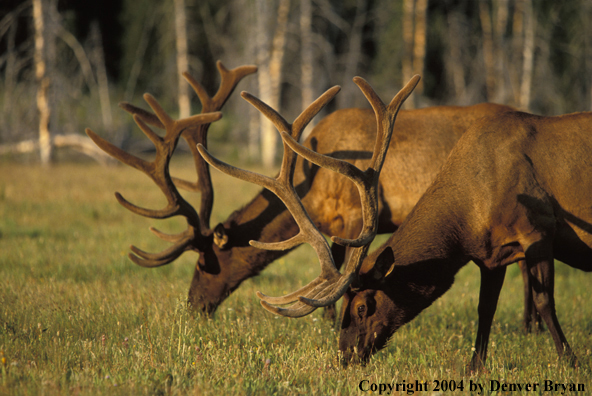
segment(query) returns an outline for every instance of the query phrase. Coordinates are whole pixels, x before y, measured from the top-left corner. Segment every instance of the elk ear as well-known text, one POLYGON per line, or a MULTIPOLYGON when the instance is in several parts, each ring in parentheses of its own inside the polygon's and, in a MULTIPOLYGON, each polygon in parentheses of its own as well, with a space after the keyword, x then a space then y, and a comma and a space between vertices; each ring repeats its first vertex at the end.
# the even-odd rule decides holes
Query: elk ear
POLYGON ((214 243, 221 249, 224 249, 228 243, 228 235, 226 234, 224 226, 220 223, 215 227, 213 235, 214 239, 214 243))
POLYGON ((389 246, 382 251, 377 258, 373 268, 372 269, 372 274, 374 279, 379 280, 386 278, 389 274, 393 271, 395 263, 394 254, 392 248, 389 246))

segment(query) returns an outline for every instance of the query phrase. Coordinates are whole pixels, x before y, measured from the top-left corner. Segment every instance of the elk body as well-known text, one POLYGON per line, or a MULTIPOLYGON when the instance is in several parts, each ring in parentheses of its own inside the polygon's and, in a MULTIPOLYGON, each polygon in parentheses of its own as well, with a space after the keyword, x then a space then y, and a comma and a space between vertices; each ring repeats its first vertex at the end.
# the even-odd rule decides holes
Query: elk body
POLYGON ((364 360, 383 347, 390 336, 400 327, 411 320, 449 289, 458 270, 471 260, 480 267, 481 285, 478 310, 479 320, 475 350, 471 363, 471 368, 479 368, 485 362, 490 329, 507 265, 524 259, 529 276, 536 308, 549 329, 559 355, 574 361, 575 357, 557 319, 554 300, 554 258, 581 270, 592 271, 592 206, 587 192, 592 186, 592 114, 584 113, 553 117, 542 117, 519 112, 510 112, 478 121, 459 141, 439 174, 404 222, 385 244, 366 259, 355 283, 345 294, 339 348, 347 361, 356 349, 359 358, 364 360))
MULTIPOLYGON (((198 180, 194 183, 171 178, 168 172, 168 163, 179 138, 168 140, 168 147, 150 167, 138 167, 153 179, 158 174, 156 183, 170 202, 180 206, 181 210, 170 210, 166 213, 136 207, 117 194, 118 201, 128 209, 147 217, 162 218, 180 215, 187 219, 188 229, 177 236, 169 236, 152 229, 158 236, 175 244, 162 253, 146 253, 135 247, 130 257, 136 264, 147 267, 155 267, 171 263, 184 252, 190 250, 197 252, 199 257, 188 294, 189 306, 196 310, 212 315, 220 303, 245 280, 256 275, 270 263, 288 252, 284 251, 269 252, 248 245, 251 238, 271 243, 290 238, 298 232, 297 224, 280 200, 265 189, 250 202, 230 215, 228 219, 211 229, 209 221, 214 199, 208 167, 195 149, 197 142, 206 146, 208 123, 186 128, 180 135, 186 139, 193 151, 198 180), (177 188, 201 192, 201 206, 197 211, 180 195, 177 188)), ((437 174, 453 146, 469 126, 481 117, 513 110, 509 107, 491 103, 465 107, 445 106, 399 112, 390 151, 385 163, 379 187, 378 233, 391 233, 399 226, 437 174)), ((297 190, 309 214, 322 233, 352 239, 363 226, 356 187, 343 176, 311 164, 299 157, 296 161, 294 179, 297 190)), ((372 109, 343 109, 330 114, 318 123, 304 144, 318 152, 347 161, 360 167, 368 167, 376 134, 376 118, 372 109)), ((243 77, 254 72, 256 67, 244 66, 228 71, 219 62, 218 67, 222 76, 221 88, 213 98, 209 98, 201 86, 187 74, 186 77, 196 91, 203 105, 203 112, 219 111, 228 97, 243 77)), ((145 132, 148 125, 165 128, 162 118, 168 118, 161 109, 156 115, 124 103, 123 108, 130 112, 145 132)), ((138 168, 137 163, 133 156, 120 150, 88 130, 89 135, 99 146, 122 162, 138 168)), ((333 253, 338 264, 344 259, 345 248, 333 244, 333 253)))
MULTIPOLYGON (((484 115, 500 113, 511 109, 505 106, 492 104, 482 104, 468 107, 442 106, 410 111, 400 110, 389 154, 386 159, 379 187, 378 233, 391 233, 400 225, 437 174, 453 146, 470 124, 484 115)), ((243 281, 258 274, 270 263, 287 253, 287 251, 265 251, 248 245, 251 239, 267 242, 276 242, 295 236, 299 228, 281 201, 267 190, 263 190, 248 204, 235 212, 216 228, 225 243, 211 245, 213 256, 209 259, 202 253, 189 290, 189 303, 196 308, 210 313, 243 281)), ((362 228, 362 216, 358 194, 354 185, 343 176, 309 163, 298 156, 294 177, 296 188, 308 213, 321 232, 343 238, 354 238, 362 228)), ((345 160, 361 168, 368 167, 376 134, 376 119, 371 109, 343 109, 326 116, 312 131, 304 145, 320 153, 345 160)), ((337 261, 343 260, 344 248, 334 244, 333 252, 337 261)))

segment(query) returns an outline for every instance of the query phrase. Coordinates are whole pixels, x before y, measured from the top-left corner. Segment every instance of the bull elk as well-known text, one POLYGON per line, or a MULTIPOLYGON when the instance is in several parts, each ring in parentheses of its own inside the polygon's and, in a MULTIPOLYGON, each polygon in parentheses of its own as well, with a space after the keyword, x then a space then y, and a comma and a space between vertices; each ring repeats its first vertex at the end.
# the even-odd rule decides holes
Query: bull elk
POLYGON ((552 117, 543 117, 520 112, 507 112, 480 120, 463 135, 451 153, 442 170, 401 226, 382 247, 373 252, 364 263, 354 284, 345 294, 339 347, 347 360, 355 349, 362 360, 383 347, 390 336, 400 327, 411 320, 450 288, 458 270, 471 260, 480 267, 481 281, 478 310, 479 318, 475 350, 469 367, 475 369, 481 368, 486 359, 490 329, 507 265, 523 260, 530 278, 535 306, 549 329, 558 354, 575 364, 575 356, 560 326, 555 312, 554 291, 554 258, 582 271, 592 271, 592 209, 584 188, 592 185, 592 175, 589 158, 592 153, 591 112, 552 117))
MULTIPOLYGON (((481 284, 478 309, 479 321, 474 353, 469 368, 479 370, 485 363, 490 330, 507 266, 522 261, 527 269, 536 308, 549 329, 559 356, 575 365, 576 358, 558 322, 554 299, 554 258, 586 272, 592 271, 592 210, 586 188, 574 190, 574 186, 592 187, 592 136, 589 132, 592 121, 592 113, 581 113, 552 117, 545 117, 514 111, 480 119, 460 139, 440 172, 403 223, 384 245, 364 258, 370 237, 357 242, 338 241, 358 249, 350 258, 342 275, 338 272, 327 249, 320 255, 321 275, 306 286, 286 296, 275 298, 258 293, 263 307, 276 314, 291 317, 304 316, 343 297, 339 350, 345 363, 353 359, 363 361, 382 348, 398 328, 412 320, 450 288, 459 269, 472 260, 480 268, 481 284), (292 303, 287 309, 276 306, 292 303)), ((310 161, 349 175, 354 172, 344 165, 339 166, 293 141, 284 133, 284 143, 310 161)), ((376 213, 376 206, 362 199, 363 211, 376 213)), ((315 230, 306 232, 310 241, 321 237, 315 230)), ((299 224, 307 220, 300 212, 292 211, 299 224)), ((372 227, 373 216, 369 215, 364 227, 372 227)), ((372 186, 364 193, 373 199, 372 186)), ((376 111, 380 128, 381 122, 381 111, 376 111)))
MULTIPOLYGON (((186 127, 180 134, 191 147, 198 179, 192 183, 171 177, 168 170, 168 164, 178 139, 169 140, 168 154, 161 150, 156 165, 139 167, 152 178, 160 172, 155 182, 170 202, 182 202, 180 210, 164 212, 140 208, 126 201, 119 193, 115 196, 122 205, 135 213, 152 218, 162 218, 179 215, 187 219, 188 229, 177 236, 168 236, 151 227, 157 236, 173 243, 171 247, 160 253, 147 253, 133 246, 129 258, 142 267, 156 267, 169 264, 186 251, 194 251, 200 254, 188 294, 189 306, 196 310, 212 315, 220 303, 246 279, 256 275, 270 263, 287 252, 283 251, 266 252, 250 246, 248 242, 252 238, 268 242, 288 239, 297 233, 297 225, 280 200, 265 189, 245 206, 235 212, 224 222, 210 229, 210 216, 214 200, 209 168, 197 152, 196 143, 207 144, 208 123, 186 127), (177 188, 201 193, 201 204, 197 212, 181 195, 177 188)), ((453 146, 469 126, 481 117, 513 110, 509 107, 492 104, 481 104, 467 107, 441 106, 415 110, 401 110, 397 117, 397 126, 379 185, 378 233, 391 233, 399 226, 437 174, 453 146)), ((356 189, 345 177, 311 164, 299 157, 296 163, 294 177, 296 188, 310 216, 321 232, 351 239, 361 230, 362 218, 356 189)), ((376 131, 376 119, 372 109, 342 109, 332 113, 320 121, 303 144, 318 152, 356 164, 360 167, 368 167, 376 131)), ((242 66, 229 71, 218 61, 221 78, 220 87, 211 99, 201 85, 187 73, 185 77, 196 92, 202 104, 202 112, 219 111, 242 78, 257 71, 255 66, 242 66)), ((122 107, 131 113, 150 139, 154 138, 147 125, 166 129, 161 117, 168 120, 161 109, 154 114, 123 102, 122 107)), ((87 133, 100 148, 124 163, 137 168, 140 162, 131 155, 117 148, 88 129, 87 133)), ((339 267, 345 255, 345 249, 337 244, 332 244, 332 253, 339 267)))

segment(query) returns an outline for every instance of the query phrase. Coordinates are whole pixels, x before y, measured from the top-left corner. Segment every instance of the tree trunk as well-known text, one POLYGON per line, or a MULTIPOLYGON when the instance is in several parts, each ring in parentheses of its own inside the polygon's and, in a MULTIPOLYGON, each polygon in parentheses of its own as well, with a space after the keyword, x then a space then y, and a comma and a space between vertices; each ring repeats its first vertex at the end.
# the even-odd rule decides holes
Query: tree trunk
POLYGON ((16 49, 16 36, 18 25, 18 19, 20 15, 31 4, 24 2, 6 15, 2 20, 2 24, 0 24, 0 39, 4 32, 7 32, 6 41, 6 65, 4 71, 5 80, 3 93, 4 97, 4 114, 7 115, 7 121, 10 129, 14 129, 14 117, 11 117, 12 113, 13 103, 12 96, 17 83, 17 78, 19 71, 22 67, 18 65, 18 53, 16 49))
POLYGON ((124 96, 124 101, 129 102, 133 101, 134 92, 144 61, 144 57, 148 46, 150 33, 154 26, 157 13, 153 11, 147 13, 147 18, 143 25, 140 41, 137 47, 134 59, 126 85, 124 96))
MULTIPOLYGON (((258 79, 259 97, 262 101, 271 105, 271 87, 269 75, 270 51, 269 51, 271 39, 268 27, 269 5, 266 0, 256 0, 257 9, 256 16, 257 32, 256 36, 257 42, 257 62, 259 69, 257 75, 258 79)), ((273 125, 267 118, 258 112, 260 131, 261 155, 263 163, 267 165, 274 162, 276 146, 277 141, 273 125)))
POLYGON ((100 28, 97 22, 91 24, 91 38, 93 42, 93 48, 91 57, 96 69, 97 85, 101 106, 103 122, 105 129, 111 130, 113 122, 112 118, 108 79, 106 70, 102 39, 100 28))
POLYGON ((11 98, 16 84, 16 75, 17 77, 16 66, 17 54, 15 50, 15 41, 17 26, 17 20, 15 17, 10 27, 9 28, 6 43, 7 46, 6 51, 5 83, 4 88, 4 114, 8 115, 11 114, 12 102, 11 98))
POLYGON ((45 18, 46 11, 44 9, 46 5, 43 0, 33 0, 33 13, 35 36, 35 51, 34 55, 35 69, 35 73, 37 84, 37 106, 39 113, 39 145, 41 162, 44 166, 50 164, 52 157, 52 148, 51 135, 49 125, 51 113, 48 99, 50 82, 47 72, 46 51, 46 42, 47 30, 45 18))
MULTIPOLYGON (((525 9, 525 0, 516 0, 512 17, 512 50, 508 59, 508 64, 512 65, 523 64, 524 47, 525 9)), ((522 75, 522 70, 514 67, 508 70, 508 75, 510 79, 510 83, 512 88, 512 96, 510 105, 519 106, 520 100, 520 91, 522 75)))
MULTIPOLYGON (((413 30, 414 20, 413 15, 415 0, 403 0, 402 35, 404 46, 404 52, 402 62, 402 83, 404 84, 412 78, 413 74, 413 41, 414 37, 413 30)), ((415 107, 413 101, 414 100, 406 100, 403 105, 404 108, 411 109, 415 107)))
POLYGON ((463 16, 456 12, 450 12, 447 17, 448 27, 448 55, 446 65, 447 74, 450 76, 450 80, 454 91, 454 101, 459 104, 463 104, 465 99, 466 93, 465 66, 462 61, 463 57, 462 50, 463 47, 461 38, 463 33, 460 20, 463 16))
MULTIPOLYGON (((260 99, 278 112, 280 109, 280 93, 282 72, 282 68, 288 19, 288 14, 290 6, 290 0, 280 0, 278 6, 276 27, 271 44, 271 52, 269 48, 269 35, 267 27, 267 4, 266 0, 258 0, 257 3, 258 34, 259 60, 260 69, 258 75, 259 83, 260 99)), ((273 125, 265 116, 260 115, 261 133, 262 155, 264 165, 270 167, 274 165, 277 150, 278 134, 273 125)))
POLYGON ((509 60, 505 46, 505 34, 508 23, 509 9, 509 5, 508 0, 494 0, 490 10, 490 2, 485 0, 479 0, 479 14, 482 28, 483 40, 483 49, 486 77, 486 92, 487 100, 497 102, 504 103, 508 103, 508 87, 507 70, 512 69, 509 64, 509 60))
MULTIPOLYGON (((402 22, 404 46, 404 54, 402 62, 402 75, 403 79, 402 84, 406 84, 411 78, 415 74, 423 75, 425 60, 427 37, 427 12, 428 0, 403 0, 403 22, 402 22)), ((421 80, 414 92, 417 93, 404 103, 403 107, 407 109, 412 109, 418 107, 418 100, 420 95, 423 91, 423 83, 421 80)))
POLYGON ((532 0, 524 0, 525 4, 524 9, 524 36, 523 59, 522 77, 521 81, 520 92, 519 108, 525 111, 529 111, 530 106, 532 79, 533 81, 534 57, 535 35, 535 23, 532 0))
MULTIPOLYGON (((314 101, 313 78, 313 63, 314 61, 312 45, 312 7, 311 0, 300 0, 300 25, 301 47, 301 105, 303 110, 314 101)), ((306 128, 301 139, 306 139, 313 126, 312 121, 306 128)))
POLYGON ((511 66, 508 62, 508 51, 505 51, 505 34, 508 23, 509 8, 509 4, 508 0, 494 0, 495 14, 495 22, 493 34, 494 65, 495 69, 495 78, 497 82, 496 93, 492 100, 498 103, 508 103, 508 92, 511 91, 511 87, 508 87, 508 83, 506 70, 510 70, 511 66))
MULTIPOLYGON (((415 27, 413 45, 413 69, 412 74, 424 75, 424 70, 426 50, 427 40, 427 10, 428 0, 416 0, 415 7, 415 27)), ((423 95, 423 80, 421 80, 414 91, 415 93, 411 99, 413 99, 417 108, 418 105, 417 100, 422 93, 423 95)), ((408 80, 403 82, 404 85, 408 80)))
POLYGON ((337 98, 338 108, 348 108, 354 106, 354 99, 359 91, 351 82, 352 77, 357 75, 358 65, 360 64, 362 52, 362 41, 363 29, 367 19, 367 4, 366 0, 357 0, 356 9, 356 13, 349 34, 349 46, 346 61, 344 76, 344 81, 342 84, 342 92, 337 98))
POLYGON ((187 72, 189 63, 188 60, 186 19, 185 0, 174 0, 175 16, 176 45, 177 55, 178 89, 179 117, 182 118, 186 118, 190 116, 191 111, 190 107, 189 90, 188 84, 182 75, 183 72, 187 72))
POLYGON ((496 84, 495 68, 493 36, 493 30, 492 19, 488 1, 480 0, 479 3, 479 13, 483 37, 482 39, 483 43, 483 55, 486 78, 485 76, 486 90, 486 100, 489 101, 493 97, 496 84))

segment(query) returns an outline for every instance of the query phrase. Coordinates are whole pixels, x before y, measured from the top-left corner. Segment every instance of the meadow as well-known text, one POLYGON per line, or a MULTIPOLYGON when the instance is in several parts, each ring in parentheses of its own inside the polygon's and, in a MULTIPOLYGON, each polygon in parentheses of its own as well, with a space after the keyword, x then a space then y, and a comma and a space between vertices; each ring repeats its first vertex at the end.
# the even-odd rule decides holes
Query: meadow
MULTIPOLYGON (((460 271, 452 289, 422 314, 395 334, 387 348, 375 355, 367 365, 342 368, 337 361, 338 332, 322 316, 321 309, 302 319, 279 318, 262 309, 255 294, 257 290, 276 296, 301 286, 319 274, 317 262, 310 248, 303 246, 269 266, 260 276, 247 281, 220 306, 214 319, 191 316, 186 307, 186 296, 197 256, 189 252, 170 265, 155 269, 140 268, 127 258, 130 243, 149 251, 158 251, 167 246, 147 230, 151 224, 168 233, 185 227, 180 219, 157 221, 136 216, 116 203, 113 193, 118 191, 131 202, 154 208, 164 206, 164 198, 148 178, 125 166, 104 167, 85 161, 58 164, 48 168, 12 162, 0 162, 0 394, 19 395, 120 395, 379 395, 380 384, 403 385, 390 394, 443 395, 478 394, 470 385, 483 384, 483 394, 592 394, 592 276, 557 263, 555 292, 560 323, 579 359, 579 367, 573 368, 558 358, 548 332, 527 335, 522 329, 522 279, 515 264, 508 271, 493 325, 486 371, 478 373, 466 372, 476 334, 479 272, 471 262, 460 271), (545 380, 558 384, 581 384, 585 392, 544 391, 545 380), (541 384, 531 391, 501 388, 501 384, 541 384), (446 389, 435 390, 436 381, 445 381, 446 389), (490 387, 497 380, 500 385, 498 392, 490 387)), ((212 224, 219 222, 254 196, 260 188, 213 173, 216 195, 212 224)), ((192 179, 191 164, 184 158, 173 164, 174 174, 192 179)))

